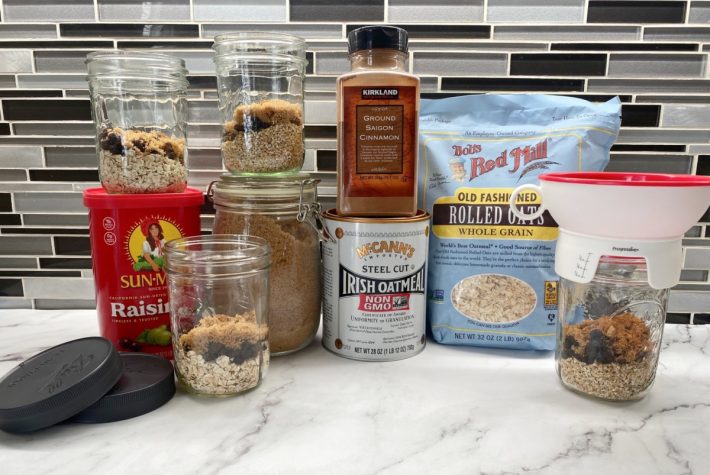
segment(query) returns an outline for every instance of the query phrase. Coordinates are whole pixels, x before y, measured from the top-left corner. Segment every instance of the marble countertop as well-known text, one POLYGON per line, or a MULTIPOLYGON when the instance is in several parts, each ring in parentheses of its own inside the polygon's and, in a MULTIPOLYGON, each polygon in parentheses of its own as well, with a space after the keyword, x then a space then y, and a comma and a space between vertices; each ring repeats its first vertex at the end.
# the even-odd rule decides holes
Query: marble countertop
MULTIPOLYGON (((710 326, 667 325, 657 380, 648 397, 636 403, 605 403, 583 398, 563 388, 557 380, 552 354, 440 346, 431 342, 422 354, 406 360, 387 363, 363 363, 340 358, 321 348, 319 340, 295 355, 274 359, 263 385, 246 395, 225 399, 200 398, 179 392, 167 405, 142 417, 110 424, 92 425, 64 424, 29 435, 0 434, 0 472, 7 475, 36 473, 165 474, 474 474, 694 474, 710 473, 710 326)), ((47 347, 75 338, 98 334, 95 311, 57 311, 3 310, 0 314, 0 376, 21 361, 47 347)))

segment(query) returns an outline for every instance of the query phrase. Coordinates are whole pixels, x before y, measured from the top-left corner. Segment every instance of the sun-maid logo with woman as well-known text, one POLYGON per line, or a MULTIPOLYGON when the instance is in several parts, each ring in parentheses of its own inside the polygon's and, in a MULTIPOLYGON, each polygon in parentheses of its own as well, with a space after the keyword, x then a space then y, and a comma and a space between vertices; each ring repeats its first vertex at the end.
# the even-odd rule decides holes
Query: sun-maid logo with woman
POLYGON ((166 242, 182 237, 182 233, 178 226, 163 216, 151 215, 138 222, 130 228, 128 239, 126 239, 126 251, 133 263, 133 269, 136 271, 151 271, 158 272, 162 270, 164 259, 164 247, 166 242))

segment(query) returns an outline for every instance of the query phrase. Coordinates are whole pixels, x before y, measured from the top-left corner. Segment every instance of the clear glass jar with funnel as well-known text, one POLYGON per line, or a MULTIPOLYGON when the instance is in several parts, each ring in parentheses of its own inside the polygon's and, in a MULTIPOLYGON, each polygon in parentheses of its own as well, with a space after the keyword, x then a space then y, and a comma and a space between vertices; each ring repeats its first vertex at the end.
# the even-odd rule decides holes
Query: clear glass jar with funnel
POLYGON ((540 175, 540 185, 523 185, 513 192, 510 199, 511 211, 521 219, 535 219, 547 209, 559 225, 560 231, 556 249, 555 270, 561 277, 556 357, 558 375, 565 386, 578 392, 607 400, 622 401, 638 399, 646 394, 655 379, 669 288, 678 283, 682 266, 682 238, 687 229, 694 225, 710 204, 710 177, 655 174, 566 172, 540 175), (517 196, 524 191, 532 191, 542 195, 542 205, 533 213, 523 215, 517 207, 517 196))

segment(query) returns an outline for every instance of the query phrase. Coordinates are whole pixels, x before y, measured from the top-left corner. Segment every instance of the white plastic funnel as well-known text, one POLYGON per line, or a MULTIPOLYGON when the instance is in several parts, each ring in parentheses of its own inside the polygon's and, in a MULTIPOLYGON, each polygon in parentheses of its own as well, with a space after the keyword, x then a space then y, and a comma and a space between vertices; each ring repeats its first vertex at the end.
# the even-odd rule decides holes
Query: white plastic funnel
POLYGON ((527 184, 515 189, 510 199, 511 211, 521 219, 533 219, 540 216, 547 209, 560 227, 560 235, 557 246, 555 269, 558 274, 573 281, 588 282, 594 277, 600 256, 608 255, 646 258, 650 285, 656 288, 668 288, 678 283, 682 264, 682 238, 685 232, 696 223, 710 205, 710 177, 686 175, 593 172, 544 173, 540 177, 540 186, 527 184), (525 191, 540 193, 543 203, 534 213, 525 215, 515 206, 518 194, 525 191))

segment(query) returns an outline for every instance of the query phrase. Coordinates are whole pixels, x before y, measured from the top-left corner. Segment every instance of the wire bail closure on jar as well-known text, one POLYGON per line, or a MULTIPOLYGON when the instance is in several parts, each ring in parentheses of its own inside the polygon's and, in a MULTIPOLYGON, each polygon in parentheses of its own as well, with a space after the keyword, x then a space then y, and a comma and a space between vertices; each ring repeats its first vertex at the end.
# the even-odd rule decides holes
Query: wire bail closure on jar
POLYGON ((317 232, 319 240, 323 242, 328 241, 335 242, 328 232, 322 217, 322 207, 318 200, 318 194, 317 185, 321 180, 307 175, 296 175, 289 177, 238 177, 227 174, 220 179, 210 182, 207 189, 207 198, 217 205, 231 206, 225 202, 225 198, 229 199, 230 195, 242 199, 247 196, 257 202, 264 203, 264 206, 275 206, 276 202, 268 200, 279 200, 278 205, 285 212, 291 210, 296 212, 296 220, 300 223, 308 223, 317 232), (216 189, 220 193, 215 202, 216 189), (284 203, 284 198, 290 201, 284 203))
POLYGON ((328 231, 322 218, 322 207, 318 200, 317 187, 315 187, 315 200, 311 203, 304 202, 304 187, 308 184, 316 184, 321 180, 316 180, 309 178, 301 181, 299 204, 299 211, 297 215, 297 220, 300 222, 304 222, 308 219, 308 223, 317 231, 320 240, 324 242, 336 242, 334 240, 328 231))

